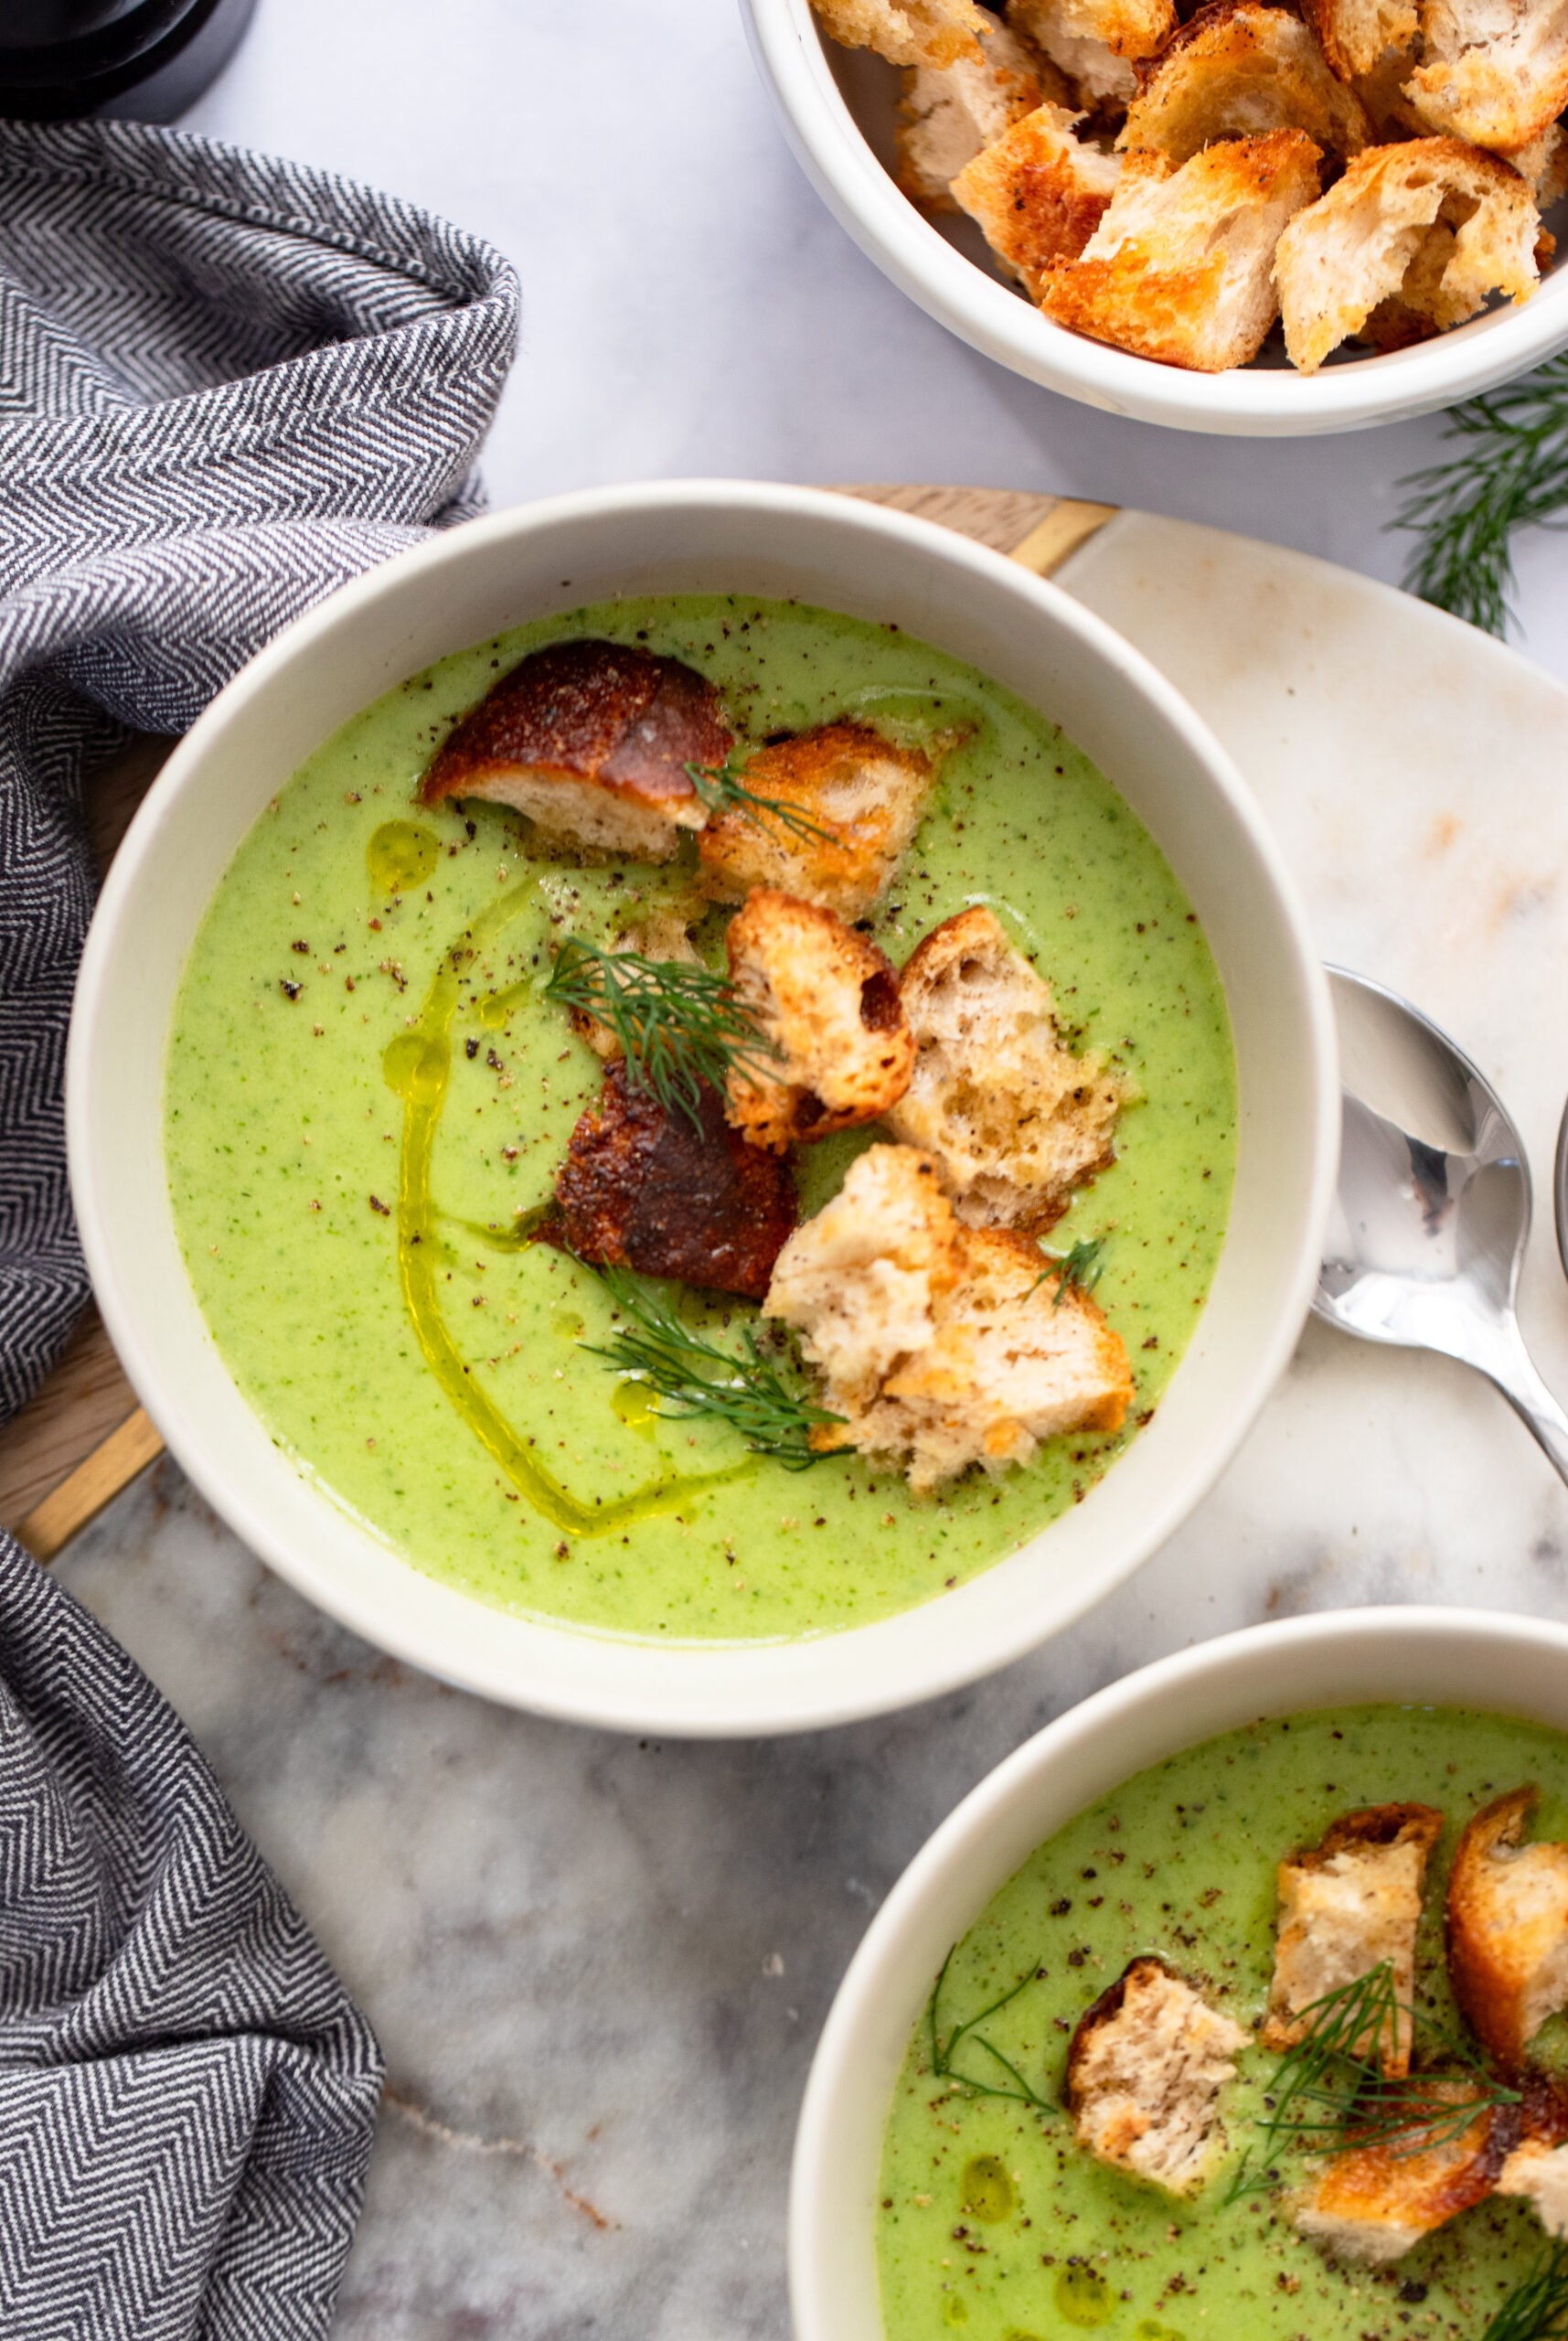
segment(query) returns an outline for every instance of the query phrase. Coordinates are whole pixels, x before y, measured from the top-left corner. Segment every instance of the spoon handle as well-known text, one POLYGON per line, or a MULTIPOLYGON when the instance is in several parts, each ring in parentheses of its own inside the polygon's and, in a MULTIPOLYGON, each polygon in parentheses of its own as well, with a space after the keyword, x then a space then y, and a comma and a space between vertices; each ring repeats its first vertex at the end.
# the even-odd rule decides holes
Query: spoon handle
POLYGON ((1502 1351, 1477 1362, 1534 1437, 1564 1481, 1568 1483, 1568 1415, 1544 1383, 1516 1331, 1502 1351))

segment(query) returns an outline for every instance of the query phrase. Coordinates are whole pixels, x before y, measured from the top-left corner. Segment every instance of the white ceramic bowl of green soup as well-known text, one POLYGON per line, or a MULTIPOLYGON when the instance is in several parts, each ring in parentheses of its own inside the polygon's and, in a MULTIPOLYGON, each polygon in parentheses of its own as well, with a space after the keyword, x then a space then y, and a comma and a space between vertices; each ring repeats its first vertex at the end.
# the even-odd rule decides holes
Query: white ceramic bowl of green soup
MULTIPOLYGON (((1408 2334, 1480 2341, 1492 2317, 1543 2258, 1543 2231, 1525 2201, 1495 2197, 1471 2206, 1379 2269, 1330 2255, 1293 2226, 1293 2195, 1351 2135, 1332 2133, 1332 2104, 1349 2105, 1355 2079, 1331 2068, 1307 2082, 1327 2092, 1307 2113, 1324 2132, 1268 2132, 1285 2061, 1255 2036, 1269 1994, 1276 1934, 1276 1867, 1349 1812, 1413 1802, 1443 1816, 1424 1886, 1413 1981, 1414 2070, 1472 2055, 1478 2094, 1495 2086, 1450 1992, 1444 1945, 1445 1881, 1460 1833, 1488 1802, 1530 1782, 1541 1791, 1527 1833, 1555 1844, 1568 1835, 1568 1630, 1451 1609, 1393 1609, 1316 1617, 1242 1631, 1145 1668, 1071 1710, 1021 1748, 973 1791, 926 1844, 883 1904, 846 1975, 816 2052, 797 2134, 791 2218, 792 2293, 797 2341, 1034 2341, 1091 2327, 1137 2341, 1246 2336, 1246 2341, 1401 2341, 1408 2334), (1133 1960, 1162 1960, 1246 2036, 1218 2102, 1219 2131, 1200 2186, 1184 2197, 1107 2165, 1080 2145, 1063 2098, 1069 2046, 1080 2021, 1133 1960)), ((1533 2066, 1561 2077, 1568 2054, 1568 2019, 1554 2017, 1529 2048, 1533 2066)))
MULTIPOLYGON (((610 1726, 724 1736, 819 1726, 927 1697, 1022 1654, 1105 1593, 1170 1534, 1222 1470, 1288 1356, 1308 1301, 1336 1146, 1337 1107, 1327 993, 1294 892, 1239 775, 1189 708, 1133 650, 1058 590, 943 529, 824 492, 723 482, 614 488, 496 514, 394 559, 299 620, 230 684, 174 754, 133 823, 107 882, 82 966, 68 1080, 73 1190, 99 1302, 126 1368, 175 1457, 240 1537, 324 1609, 400 1657, 496 1699, 610 1726), (795 1471, 750 1452, 725 1421, 666 1418, 644 1384, 605 1363, 613 1307, 597 1272, 526 1235, 604 1068, 541 991, 563 933, 600 930, 653 873, 539 856, 518 817, 498 803, 415 804, 421 775, 450 728, 527 652, 584 635, 641 644, 700 669, 752 737, 843 716, 962 732, 872 930, 897 963, 941 917, 984 900, 1051 983, 1081 1041, 1111 1053, 1136 1087, 1110 1167, 1081 1192, 1051 1244, 1099 1245, 1097 1299, 1133 1359, 1136 1401, 1121 1433, 1046 1442, 1028 1468, 968 1475, 925 1502, 855 1455, 795 1471)), ((801 1210, 830 1194, 865 1131, 805 1151, 801 1210)), ((701 1319, 729 1342, 746 1314, 731 1304, 701 1319)))

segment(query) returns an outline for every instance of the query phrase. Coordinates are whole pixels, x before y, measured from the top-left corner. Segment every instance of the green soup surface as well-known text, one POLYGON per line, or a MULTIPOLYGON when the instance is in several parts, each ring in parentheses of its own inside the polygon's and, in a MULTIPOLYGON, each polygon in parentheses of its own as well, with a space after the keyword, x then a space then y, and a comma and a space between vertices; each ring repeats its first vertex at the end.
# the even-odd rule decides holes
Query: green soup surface
MULTIPOLYGON (((227 1365, 283 1448, 412 1565, 498 1607, 626 1635, 678 1639, 795 1638, 853 1626, 924 1600, 1018 1547, 1086 1491, 1149 1416, 1192 1332, 1222 1243, 1235 1158, 1235 1081, 1227 1010, 1205 938, 1161 853, 1114 789, 1043 717, 985 678, 898 631, 802 606, 734 598, 624 599, 533 624, 442 661, 366 709, 304 764, 243 840, 206 914, 181 984, 167 1056, 166 1152, 174 1211, 196 1292, 227 1365), (850 714, 904 736, 966 725, 873 931, 897 963, 944 916, 983 901, 1050 978, 1073 1044, 1107 1049, 1142 1092, 1121 1118, 1116 1164, 1080 1195, 1051 1243, 1104 1237, 1099 1299, 1131 1354, 1138 1395, 1124 1432, 1049 1443, 1029 1467, 913 1502, 901 1479, 839 1458, 798 1474, 750 1454, 722 1424, 661 1417, 646 1392, 589 1353, 613 1329, 608 1296, 594 1271, 525 1237, 603 1068, 539 992, 565 935, 605 940, 635 914, 689 897, 692 865, 584 867, 525 851, 526 824, 496 804, 416 805, 419 776, 451 725, 528 650, 581 634, 642 642, 710 676, 747 740, 850 714)), ((806 1149, 798 1166, 803 1214, 820 1206, 870 1132, 806 1149)), ((713 913, 699 946, 720 955, 724 914, 713 913)), ((695 1317, 731 1328, 741 1303, 695 1317)))

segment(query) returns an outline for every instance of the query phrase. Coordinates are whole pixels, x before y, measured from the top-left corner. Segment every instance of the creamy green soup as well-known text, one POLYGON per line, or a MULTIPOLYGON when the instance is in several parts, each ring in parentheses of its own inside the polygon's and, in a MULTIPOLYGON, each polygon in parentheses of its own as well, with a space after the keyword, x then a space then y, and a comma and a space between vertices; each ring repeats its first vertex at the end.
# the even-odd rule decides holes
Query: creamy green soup
MULTIPOLYGON (((801 1637, 859 1624, 924 1600, 1015 1549, 1085 1492, 1148 1417, 1193 1331, 1221 1248, 1232 1180, 1236 1090, 1226 1008, 1205 939, 1170 869, 1114 789, 1042 717, 976 672, 897 631, 795 605, 700 597, 624 601, 522 627, 419 674, 357 717, 299 770, 240 847, 198 933, 176 1001, 166 1074, 167 1163, 175 1213, 195 1289, 228 1366, 283 1449, 410 1563, 496 1605, 636 1637, 801 1637), (539 994, 562 936, 603 937, 690 885, 690 869, 592 868, 528 856, 517 817, 479 801, 425 812, 413 800, 421 772, 453 722, 528 650, 577 634, 640 641, 710 676, 748 740, 849 712, 907 736, 966 723, 874 931, 894 961, 965 903, 987 902, 1050 978, 1074 1042, 1105 1047, 1142 1091, 1121 1122, 1116 1166, 1077 1199, 1051 1242, 1104 1237, 1099 1299, 1128 1347, 1138 1391, 1124 1433, 1058 1441, 999 1481, 976 1475, 922 1504, 894 1477, 840 1458, 797 1474, 750 1454, 722 1424, 662 1419, 646 1391, 590 1354, 611 1332, 609 1300, 594 1271, 527 1237, 603 1066, 539 994)), ((799 1168, 803 1213, 827 1199, 868 1132, 809 1149, 799 1168)), ((721 953, 722 913, 699 939, 721 953)), ((731 1327, 741 1303, 709 1314, 731 1327)))
MULTIPOLYGON (((1441 1909, 1445 1874, 1459 1831, 1483 1801, 1530 1780, 1543 1791, 1534 1824, 1544 1838, 1568 1834, 1568 1739, 1526 1723, 1453 1710, 1377 1707, 1323 1712, 1254 1726, 1195 1747, 1136 1776, 1054 1834, 1006 1885, 957 1947, 941 1983, 936 2036, 957 2071, 1010 2087, 990 2050, 999 2051, 1050 2110, 971 2091, 933 2071, 930 2010, 913 2032, 886 2133, 878 2241, 886 2336, 900 2341, 1047 2341, 1101 2326, 1108 2341, 1478 2341, 1493 2311, 1542 2252, 1541 2229, 1522 2201, 1499 2200, 1468 2210, 1381 2272, 1340 2264, 1298 2236, 1267 2191, 1227 2199, 1279 2058, 1251 2046, 1222 2103, 1226 2156, 1200 2197, 1181 2202, 1081 2154, 1059 2106, 1069 2035, 1083 2012, 1138 1953, 1160 1954, 1244 2026, 1262 2015, 1273 1968, 1276 1863, 1352 1808, 1410 1800, 1439 1806, 1446 1824, 1429 1872, 1418 1959, 1417 2018, 1462 2033, 1444 1972, 1441 1909), (952 2033, 1023 1978, 1026 1988, 946 2052, 952 2033)), ((1533 2053, 1560 2068, 1568 2027, 1553 2018, 1533 2053)), ((1308 2166, 1296 2155, 1284 2175, 1301 2178, 1308 2166)))

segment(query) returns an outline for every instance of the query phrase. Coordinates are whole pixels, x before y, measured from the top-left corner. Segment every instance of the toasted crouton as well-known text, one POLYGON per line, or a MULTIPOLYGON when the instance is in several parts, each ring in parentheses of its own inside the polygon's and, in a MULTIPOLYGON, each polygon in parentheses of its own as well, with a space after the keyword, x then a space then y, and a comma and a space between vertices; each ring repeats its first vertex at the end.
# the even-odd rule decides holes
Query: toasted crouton
POLYGON ((1038 1247, 1009 1229, 965 1230, 960 1281, 937 1302, 935 1331, 927 1345, 894 1364, 877 1398, 831 1439, 904 1469, 912 1492, 923 1496, 977 1463, 992 1473, 1029 1462, 1041 1441, 1072 1432, 1120 1430, 1135 1390, 1125 1349, 1088 1292, 1043 1267, 1038 1247))
POLYGON ((1549 2016, 1568 2004, 1568 1844, 1524 1842, 1524 1826, 1538 1800, 1537 1789, 1527 1785, 1499 1798, 1475 1815, 1461 1837, 1448 1880, 1446 1917, 1449 1972, 1456 1999, 1471 2028, 1506 2069, 1519 2067, 1534 2035, 1549 2016))
POLYGON ((1115 196, 1095 234, 1078 261, 1058 262, 1043 276, 1038 298, 1046 314, 1062 326, 1138 354, 1194 370, 1217 371, 1245 363, 1258 353, 1279 310, 1273 278, 1274 251, 1285 223, 1318 193, 1318 148, 1299 130, 1277 130, 1266 136, 1212 144, 1176 169, 1162 154, 1129 154, 1115 196))
MULTIPOLYGON (((1455 2121, 1455 2109, 1477 2100, 1475 2077, 1421 2075, 1407 2082, 1412 2126, 1403 2133, 1332 2155, 1289 2205, 1295 2227, 1339 2259, 1372 2266, 1389 2265, 1456 2215, 1488 2198, 1520 2127, 1517 2108, 1481 2104, 1475 2118, 1452 2136, 1444 2134, 1455 2121), (1416 2142, 1424 2120, 1437 2142, 1424 2145, 1416 2142)), ((1383 2096, 1377 2106, 1380 2125, 1389 2120, 1390 2101, 1383 2096)))
POLYGON ((1418 32, 1417 0, 1304 0, 1304 14, 1333 73, 1347 82, 1374 74, 1389 52, 1410 52, 1418 32))
POLYGON ((1568 105, 1568 12, 1548 0, 1420 0, 1424 60, 1406 83, 1407 93, 1432 129, 1480 146, 1513 151, 1541 136, 1568 105))
POLYGON ((793 829, 773 816, 740 804, 719 810, 699 842, 702 882, 711 899, 739 903, 754 888, 773 888, 818 904, 849 922, 867 914, 884 891, 914 832, 942 760, 956 735, 933 741, 928 752, 893 743, 868 725, 845 720, 787 738, 754 753, 744 764, 744 785, 753 796, 790 805, 804 818, 801 830, 793 829))
POLYGON ((1328 69, 1307 27, 1289 9, 1254 0, 1211 0, 1177 33, 1148 70, 1116 142, 1125 150, 1161 152, 1178 166, 1216 141, 1259 136, 1281 128, 1300 129, 1323 151, 1347 159, 1371 142, 1371 129, 1360 101, 1328 69))
POLYGON ((959 174, 951 184, 954 201, 978 222, 991 249, 1032 294, 1037 294, 1043 273, 1052 262, 1081 253, 1109 205, 1122 167, 1115 157, 1079 140, 1074 133, 1083 117, 1061 105, 1047 102, 1020 120, 959 174))
POLYGON ((1536 139, 1500 156, 1523 176, 1539 212, 1544 213, 1557 205, 1568 192, 1568 134, 1560 123, 1554 123, 1536 139))
POLYGON ((993 912, 976 904, 944 922, 921 942, 903 970, 900 992, 917 1050, 907 1094, 886 1117, 896 1135, 936 1157, 961 1218, 973 1225, 1009 1225, 1038 1235, 1060 1219, 1074 1191, 1112 1162, 1115 1120, 1130 1093, 1128 1083, 1097 1052, 1076 1056, 1061 1042, 1051 988, 1010 941, 993 912))
MULTIPOLYGON (((688 966, 701 965, 699 956, 692 944, 687 921, 675 910, 659 910, 628 922, 615 932, 608 947, 616 954, 635 954, 656 962, 688 966)), ((624 1053, 619 1035, 583 1009, 574 1007, 569 1012, 571 1030, 607 1063, 624 1053)))
POLYGON ((778 1259, 763 1310, 801 1331, 805 1356, 824 1374, 827 1406, 848 1416, 867 1406, 897 1360, 927 1346, 934 1334, 936 1305, 963 1273, 962 1234, 931 1160, 909 1148, 879 1144, 852 1162, 838 1194, 795 1232, 778 1259))
POLYGON ((907 74, 897 125, 898 183, 912 198, 937 210, 955 208, 948 189, 960 172, 1020 119, 1048 101, 1065 102, 1067 86, 1058 70, 1022 36, 993 17, 980 37, 980 54, 943 68, 914 67, 907 74))
POLYGON ((1181 2197, 1195 2192, 1207 2179, 1222 2140, 1218 2110, 1221 2092, 1235 2073, 1235 2058, 1248 2036, 1237 2023, 1212 2009, 1191 1985, 1157 1957, 1134 1959, 1122 1975, 1080 2019, 1069 2048, 1065 2095, 1078 2145, 1102 2161, 1181 2197))
POLYGON ((784 1150, 793 1142, 812 1141, 877 1118, 895 1105, 907 1088, 914 1061, 914 1044, 900 999, 897 974, 880 949, 829 912, 779 893, 757 890, 732 921, 726 936, 732 988, 741 1004, 777 1054, 738 1061, 729 1074, 728 1118, 753 1143, 784 1150))
POLYGON ((610 1065, 600 1098, 580 1117, 556 1182, 558 1214, 539 1232, 542 1240, 558 1243, 582 1259, 756 1299, 765 1293, 777 1257, 795 1224, 795 1199, 790 1172, 781 1158, 749 1145, 727 1125, 719 1096, 703 1087, 699 1129, 683 1111, 669 1112, 652 1094, 632 1085, 624 1062, 610 1065))
POLYGON ((1380 304, 1393 299, 1443 328, 1477 313, 1492 291, 1527 298, 1540 280, 1535 251, 1540 217, 1520 174, 1497 158, 1448 138, 1427 138, 1369 149, 1353 161, 1335 187, 1296 217, 1280 236, 1275 266, 1288 354, 1297 369, 1314 372, 1343 340, 1360 333, 1380 304))
POLYGON ((1385 2075, 1401 2078, 1409 2071, 1416 1938, 1426 1865, 1442 1828, 1442 1813, 1423 1804, 1389 1804, 1347 1812, 1334 1822, 1317 1844, 1282 1861, 1277 1871, 1278 1915, 1275 1967, 1263 2039, 1269 2047, 1286 2048, 1307 2036, 1312 2019, 1302 2012, 1386 1962, 1391 1966, 1396 2014, 1382 2026, 1381 2037, 1349 2044, 1359 2057, 1379 2055, 1385 2075))
POLYGON ((528 816, 545 837, 658 862, 675 854, 681 830, 700 828, 707 813, 685 767, 722 765, 734 742, 717 691, 706 679, 679 661, 606 640, 579 639, 534 652, 503 676, 450 733, 423 775, 418 796, 427 806, 450 797, 481 796, 507 804, 528 816))
POLYGON ((811 0, 828 37, 846 48, 869 48, 895 64, 944 66, 974 54, 988 22, 985 12, 971 0, 811 0))
POLYGON ((1552 2145, 1541 2140, 1526 2140, 1508 2156, 1498 2177, 1496 2190, 1499 2195, 1523 2197, 1530 2202, 1547 2235, 1559 2239, 1568 2238, 1568 2145, 1552 2145))
POLYGON ((1176 28, 1177 16, 1171 0, 1010 0, 1008 20, 1028 35, 1063 72, 1085 104, 1126 102, 1136 89, 1136 60, 1155 55, 1176 28))

